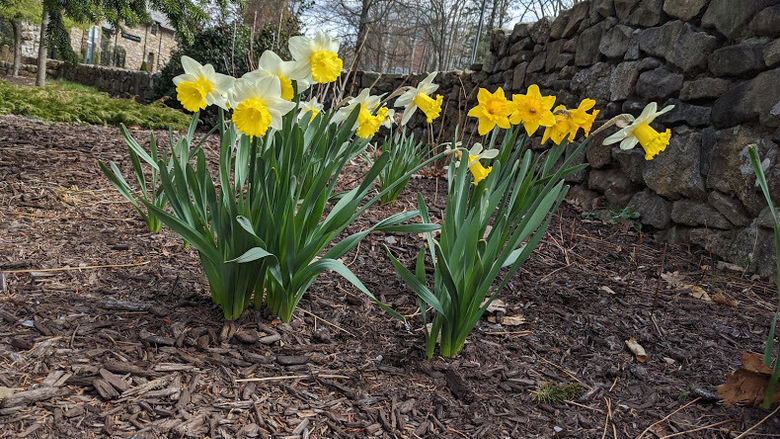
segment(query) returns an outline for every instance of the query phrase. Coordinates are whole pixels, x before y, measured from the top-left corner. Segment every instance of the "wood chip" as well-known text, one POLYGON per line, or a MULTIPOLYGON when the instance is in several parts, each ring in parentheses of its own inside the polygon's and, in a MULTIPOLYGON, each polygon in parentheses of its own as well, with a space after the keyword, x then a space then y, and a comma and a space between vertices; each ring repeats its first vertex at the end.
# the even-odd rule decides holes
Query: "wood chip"
POLYGON ((108 383, 115 387, 119 392, 123 392, 127 390, 131 387, 130 383, 124 380, 119 376, 111 372, 104 368, 101 368, 99 371, 100 376, 108 383))
POLYGON ((0 403, 0 407, 7 408, 21 406, 25 406, 35 402, 45 400, 70 393, 70 389, 63 387, 39 387, 34 389, 15 393, 3 399, 0 403))
POLYGON ((102 378, 98 378, 93 381, 93 386, 100 396, 105 400, 111 400, 116 398, 121 394, 111 384, 102 378))

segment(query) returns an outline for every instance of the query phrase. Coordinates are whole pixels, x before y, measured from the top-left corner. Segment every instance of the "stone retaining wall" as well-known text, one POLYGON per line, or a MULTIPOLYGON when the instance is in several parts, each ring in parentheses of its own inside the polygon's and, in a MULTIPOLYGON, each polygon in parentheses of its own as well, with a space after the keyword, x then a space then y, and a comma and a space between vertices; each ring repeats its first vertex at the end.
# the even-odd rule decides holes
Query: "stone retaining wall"
MULTIPOLYGON (((599 202, 618 208, 631 206, 640 213, 642 223, 658 231, 656 237, 678 243, 693 243, 709 249, 716 255, 769 276, 774 270, 774 250, 768 208, 755 182, 746 147, 756 143, 764 160, 774 201, 780 203, 780 38, 780 0, 591 0, 578 4, 555 19, 517 25, 513 31, 494 30, 489 59, 469 71, 444 73, 437 78, 448 106, 445 114, 448 134, 474 103, 475 89, 503 87, 507 94, 524 92, 529 84, 539 84, 544 94, 556 94, 559 103, 574 107, 585 97, 596 99, 601 113, 596 124, 625 111, 637 115, 648 102, 655 101, 661 106, 674 104, 676 109, 657 120, 658 126, 671 127, 673 134, 669 147, 653 161, 645 161, 640 147, 628 152, 602 146, 603 134, 589 142, 585 159, 592 165, 572 182, 580 184, 570 192, 588 211, 599 202)), ((406 80, 413 84, 422 77, 381 76, 374 89, 387 93, 406 80)), ((361 72, 357 82, 362 86, 370 86, 379 75, 361 72)), ((418 116, 414 124, 425 122, 418 116)))
MULTIPOLYGON (((70 64, 50 59, 47 63, 47 78, 54 79, 63 79, 94 87, 115 97, 135 97, 140 103, 150 103, 155 99, 154 90, 154 81, 158 76, 147 72, 109 67, 84 64, 70 64)), ((38 70, 37 64, 22 64, 20 75, 35 76, 38 70)), ((0 61, 0 75, 10 75, 14 69, 12 63, 0 61)))

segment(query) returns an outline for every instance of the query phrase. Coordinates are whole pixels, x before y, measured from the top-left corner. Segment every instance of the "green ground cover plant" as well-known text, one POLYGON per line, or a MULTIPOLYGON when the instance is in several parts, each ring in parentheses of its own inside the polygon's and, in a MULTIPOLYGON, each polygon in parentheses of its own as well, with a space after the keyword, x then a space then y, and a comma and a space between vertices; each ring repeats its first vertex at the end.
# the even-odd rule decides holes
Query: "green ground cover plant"
POLYGON ((106 93, 100 92, 91 87, 67 82, 57 82, 41 88, 15 84, 0 80, 0 114, 11 114, 25 116, 49 121, 82 124, 115 125, 123 124, 127 126, 152 129, 168 129, 181 130, 187 127, 190 117, 178 110, 169 108, 158 102, 147 105, 141 104, 132 99, 112 98, 106 93))

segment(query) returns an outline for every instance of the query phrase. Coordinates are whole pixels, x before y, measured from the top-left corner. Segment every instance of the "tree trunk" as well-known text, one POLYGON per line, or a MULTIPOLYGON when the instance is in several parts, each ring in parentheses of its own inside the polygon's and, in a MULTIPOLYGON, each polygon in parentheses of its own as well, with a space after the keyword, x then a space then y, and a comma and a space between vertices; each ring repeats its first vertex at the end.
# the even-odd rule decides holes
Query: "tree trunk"
POLYGON ((46 3, 44 0, 42 8, 42 16, 40 36, 38 56, 38 69, 36 82, 36 86, 42 87, 45 86, 46 80, 47 49, 47 29, 49 18, 46 3))
POLYGON ((14 45, 13 76, 15 77, 19 75, 19 71, 21 67, 22 43, 22 38, 21 23, 17 21, 12 22, 14 37, 14 45))

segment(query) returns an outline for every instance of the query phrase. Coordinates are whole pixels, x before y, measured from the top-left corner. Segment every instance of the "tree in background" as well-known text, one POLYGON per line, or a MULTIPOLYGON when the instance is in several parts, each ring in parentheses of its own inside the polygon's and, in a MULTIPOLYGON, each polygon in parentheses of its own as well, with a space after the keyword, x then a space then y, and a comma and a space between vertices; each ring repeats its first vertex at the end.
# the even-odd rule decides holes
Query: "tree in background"
MULTIPOLYGON (((103 20, 107 21, 118 31, 123 25, 134 26, 140 23, 149 24, 154 23, 148 11, 154 9, 164 14, 174 28, 179 39, 191 43, 198 27, 209 18, 202 8, 206 2, 205 0, 81 0, 43 0, 41 19, 41 32, 38 59, 39 70, 36 85, 45 86, 46 60, 48 50, 46 42, 50 41, 62 58, 69 62, 76 62, 76 57, 71 47, 69 34, 65 22, 66 17, 78 23, 97 23, 103 20)), ((227 7, 229 0, 217 0, 216 4, 224 11, 227 7)))
POLYGON ((581 0, 317 0, 304 21, 314 23, 338 35, 342 42, 342 56, 346 62, 345 66, 354 65, 354 69, 393 73, 419 72, 469 67, 472 50, 479 26, 480 12, 484 5, 483 24, 478 46, 477 59, 483 59, 489 52, 490 36, 493 29, 507 27, 518 21, 537 20, 544 16, 554 16, 581 0))
MULTIPOLYGON (((155 81, 155 95, 159 98, 163 98, 169 106, 180 107, 172 79, 183 72, 180 59, 186 55, 204 64, 212 64, 217 72, 237 77, 257 67, 257 61, 265 50, 273 50, 284 59, 291 59, 288 50, 288 41, 290 37, 300 33, 299 16, 306 4, 297 1, 281 0, 248 0, 245 5, 237 6, 230 13, 219 20, 197 30, 194 39, 190 41, 179 39, 178 50, 173 53, 166 66, 161 70, 159 79, 155 81)), ((217 114, 215 109, 211 108, 201 112, 201 120, 208 122, 215 120, 217 114)))
POLYGON ((13 29, 13 51, 14 55, 13 60, 13 76, 18 76, 21 65, 22 32, 21 27, 22 22, 27 22, 38 23, 40 19, 42 11, 42 4, 40 0, 0 0, 0 20, 10 22, 13 29))

